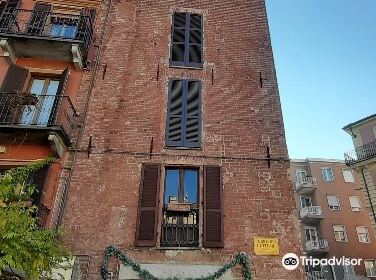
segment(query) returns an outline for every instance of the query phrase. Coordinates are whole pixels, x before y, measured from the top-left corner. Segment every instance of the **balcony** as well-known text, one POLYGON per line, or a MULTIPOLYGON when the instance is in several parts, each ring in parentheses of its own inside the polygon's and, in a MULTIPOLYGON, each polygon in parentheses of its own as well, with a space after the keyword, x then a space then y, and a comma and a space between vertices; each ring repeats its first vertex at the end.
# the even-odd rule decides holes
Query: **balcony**
POLYGON ((317 182, 315 177, 309 176, 305 176, 303 177, 298 177, 298 178, 295 184, 295 188, 296 192, 302 195, 307 195, 313 193, 316 189, 317 182))
POLYGON ((93 25, 94 17, 89 15, 75 15, 32 10, 18 9, 10 9, 3 12, 0 21, 0 47, 5 51, 3 52, 13 60, 18 56, 27 57, 34 57, 54 60, 73 61, 78 68, 86 61, 89 48, 93 40, 93 25))
POLYGON ((180 212, 172 211, 165 209, 163 211, 163 216, 161 228, 161 234, 160 247, 198 247, 199 243, 199 213, 198 209, 192 209, 186 212, 180 212))
POLYGON ((300 217, 302 221, 303 222, 307 224, 317 224, 323 217, 323 215, 322 210, 320 206, 306 206, 300 210, 300 217))
POLYGON ((345 162, 347 166, 349 166, 368 160, 372 159, 376 159, 376 141, 374 141, 369 143, 356 148, 357 149, 348 152, 344 154, 345 158, 345 162))
POLYGON ((36 142, 51 140, 51 136, 55 135, 62 139, 63 143, 68 147, 71 143, 73 130, 75 127, 77 116, 75 109, 68 96, 48 95, 36 95, 21 93, 0 93, 0 120, 1 138, 5 140, 7 138, 14 139, 14 133, 25 132, 25 141, 36 142))
POLYGON ((320 239, 316 241, 311 240, 307 242, 306 243, 306 250, 308 254, 313 255, 317 255, 327 253, 329 249, 328 242, 326 239, 320 239))

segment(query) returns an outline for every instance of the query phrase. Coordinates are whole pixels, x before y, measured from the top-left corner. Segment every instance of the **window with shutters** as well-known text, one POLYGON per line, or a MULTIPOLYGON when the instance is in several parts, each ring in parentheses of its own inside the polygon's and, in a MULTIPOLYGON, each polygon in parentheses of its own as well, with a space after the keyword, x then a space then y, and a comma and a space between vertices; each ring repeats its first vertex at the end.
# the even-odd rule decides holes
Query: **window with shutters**
POLYGON ((367 277, 376 277, 376 260, 364 260, 364 263, 366 271, 367 277))
POLYGON ((337 195, 327 195, 328 206, 330 210, 340 210, 340 204, 339 199, 337 195))
POLYGON ((173 66, 189 67, 202 68, 203 62, 203 32, 202 15, 198 14, 181 12, 177 12, 173 14, 172 21, 171 49, 170 58, 170 65, 173 66))
POLYGON ((159 195, 159 184, 161 168, 159 164, 150 164, 143 164, 140 192, 136 240, 136 246, 142 246, 153 247, 158 245, 162 248, 196 248, 202 246, 208 248, 219 248, 223 247, 223 222, 221 174, 221 170, 220 166, 204 166, 203 168, 192 166, 166 166, 164 169, 164 182, 161 191, 161 195, 159 195), (200 170, 203 170, 203 176, 200 176, 200 170), (203 181, 200 181, 200 177, 203 177, 203 181), (159 242, 155 239, 159 236, 159 242))
POLYGON ((166 147, 175 147, 198 148, 201 146, 201 82, 196 80, 178 79, 174 79, 169 81, 168 107, 167 112, 166 135, 166 147))
POLYGON ((357 196, 350 196, 349 199, 350 206, 352 211, 356 212, 361 211, 361 207, 360 198, 357 196))
POLYGON ((178 168, 172 167, 167 167, 165 171, 165 185, 163 197, 162 219, 161 228, 161 234, 160 247, 195 247, 199 246, 199 168, 188 168, 182 167, 178 168))

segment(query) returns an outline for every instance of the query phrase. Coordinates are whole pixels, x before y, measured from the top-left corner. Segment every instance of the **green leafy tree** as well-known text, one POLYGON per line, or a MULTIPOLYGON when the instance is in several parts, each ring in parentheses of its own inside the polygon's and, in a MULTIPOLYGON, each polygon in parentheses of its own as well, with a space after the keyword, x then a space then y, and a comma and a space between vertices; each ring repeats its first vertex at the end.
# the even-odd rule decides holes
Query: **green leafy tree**
POLYGON ((39 279, 41 273, 48 275, 52 268, 56 267, 63 262, 69 259, 69 255, 60 243, 59 238, 61 235, 61 231, 40 228, 36 216, 37 207, 31 204, 31 196, 36 190, 35 186, 29 179, 32 173, 42 168, 50 163, 53 159, 47 159, 30 166, 14 168, 7 171, 0 178, 0 279, 16 279, 21 273, 25 279, 39 279))

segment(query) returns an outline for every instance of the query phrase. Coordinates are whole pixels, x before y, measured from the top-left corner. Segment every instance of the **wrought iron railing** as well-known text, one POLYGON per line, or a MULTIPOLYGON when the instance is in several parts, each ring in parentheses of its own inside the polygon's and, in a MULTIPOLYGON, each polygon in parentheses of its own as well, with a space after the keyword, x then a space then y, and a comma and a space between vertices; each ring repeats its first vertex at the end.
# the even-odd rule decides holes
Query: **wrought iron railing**
POLYGON ((319 206, 306 206, 300 210, 300 214, 301 218, 302 218, 309 215, 316 216, 322 216, 322 208, 319 206))
POLYGON ((77 114, 71 101, 68 96, 50 95, 36 95, 21 93, 0 93, 0 125, 27 127, 53 127, 61 129, 67 137, 71 137, 76 122, 77 114))
POLYGON ((161 234, 160 246, 165 247, 197 247, 199 244, 199 213, 198 209, 194 209, 187 212, 174 212, 164 209, 162 217, 161 234))
POLYGON ((91 44, 93 36, 93 18, 89 16, 58 13, 43 11, 20 9, 9 9, 4 11, 0 19, 0 34, 7 34, 23 36, 37 37, 70 41, 73 40, 81 41, 84 45, 85 49, 91 44))
POLYGON ((358 147, 354 150, 347 152, 344 154, 345 160, 345 162, 348 166, 356 163, 359 162, 373 158, 376 158, 376 140, 374 141, 358 147))
POLYGON ((311 240, 307 242, 306 243, 306 250, 309 251, 315 250, 326 249, 328 248, 328 243, 327 239, 320 239, 315 241, 311 240))

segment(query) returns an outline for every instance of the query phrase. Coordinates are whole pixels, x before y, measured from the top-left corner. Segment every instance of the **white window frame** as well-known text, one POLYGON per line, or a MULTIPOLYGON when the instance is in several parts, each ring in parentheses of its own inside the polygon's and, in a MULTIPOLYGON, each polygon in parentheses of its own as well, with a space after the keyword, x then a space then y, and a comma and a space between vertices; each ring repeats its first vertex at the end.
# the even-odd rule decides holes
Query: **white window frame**
POLYGON ((334 180, 334 176, 333 169, 330 167, 322 167, 321 170, 322 180, 325 182, 333 182, 334 180), (323 170, 330 170, 331 176, 331 180, 325 180, 324 172, 326 172, 323 170))
POLYGON ((327 195, 328 208, 332 211, 337 211, 341 210, 340 201, 338 195, 327 195), (329 197, 335 197, 338 203, 338 205, 330 205, 329 201, 329 197))
POLYGON ((362 210, 362 208, 360 198, 359 196, 349 196, 349 201, 350 207, 353 212, 358 212, 362 210), (359 202, 359 207, 353 206, 351 203, 351 198, 357 198, 358 204, 359 202))
POLYGON ((303 197, 304 199, 307 198, 309 198, 311 206, 312 206, 312 197, 308 196, 300 196, 299 199, 301 210, 303 208, 307 206, 305 206, 303 207, 302 200, 303 197))
POLYGON ((353 170, 348 168, 343 168, 342 171, 343 178, 345 183, 355 183, 355 179, 353 170), (351 176, 352 180, 348 181, 347 182, 346 177, 344 172, 350 172, 351 174, 351 176))
POLYGON ((345 226, 343 225, 333 225, 333 229, 335 240, 338 242, 348 242, 348 240, 345 226), (340 239, 337 239, 337 237, 336 232, 341 232, 339 231, 336 231, 335 226, 336 227, 342 227, 343 229, 343 231, 340 231, 343 232, 343 234, 344 240, 340 239))
POLYGON ((364 259, 364 264, 366 271, 367 277, 376 277, 376 260, 372 259, 366 259, 365 261, 364 259), (371 268, 367 268, 366 262, 367 263, 372 263, 372 267, 371 268))
POLYGON ((371 243, 371 242, 368 229, 366 226, 356 226, 356 231, 358 239, 359 242, 362 243, 371 243), (358 229, 359 229, 361 228, 365 229, 366 233, 359 233, 358 229))
POLYGON ((302 179, 307 176, 307 171, 303 169, 297 169, 295 173, 296 177, 296 180, 299 181, 299 179, 302 179), (303 177, 299 174, 303 174, 304 172, 304 177, 303 177))

